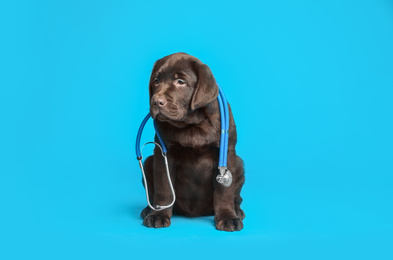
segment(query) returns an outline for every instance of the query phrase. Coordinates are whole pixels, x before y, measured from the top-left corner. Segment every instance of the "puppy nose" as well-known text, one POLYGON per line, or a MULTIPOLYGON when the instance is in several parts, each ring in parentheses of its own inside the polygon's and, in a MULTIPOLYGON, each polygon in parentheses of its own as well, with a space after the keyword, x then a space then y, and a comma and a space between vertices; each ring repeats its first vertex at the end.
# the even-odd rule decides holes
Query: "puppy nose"
POLYGON ((156 106, 163 107, 166 105, 167 101, 164 97, 155 97, 153 100, 153 104, 156 106))

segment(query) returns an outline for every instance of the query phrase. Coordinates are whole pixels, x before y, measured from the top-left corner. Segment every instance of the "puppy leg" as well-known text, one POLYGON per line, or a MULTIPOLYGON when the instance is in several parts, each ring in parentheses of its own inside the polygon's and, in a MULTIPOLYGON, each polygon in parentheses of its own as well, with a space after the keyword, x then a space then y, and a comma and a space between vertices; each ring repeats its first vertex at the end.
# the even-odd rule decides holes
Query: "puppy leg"
MULTIPOLYGON (((161 151, 157 151, 157 147, 154 153, 154 157, 152 161, 150 166, 146 167, 146 171, 149 167, 152 176, 152 186, 155 186, 151 190, 155 192, 149 193, 153 205, 165 205, 169 204, 172 200, 172 195, 168 181, 164 161, 161 155, 161 151)), ((148 206, 142 211, 141 215, 144 219, 143 224, 148 227, 154 227, 156 228, 167 227, 171 225, 170 219, 172 216, 172 211, 173 207, 164 210, 158 211, 151 210, 148 206)), ((171 176, 173 183, 174 181, 173 176, 171 172, 171 176)))
POLYGON ((240 208, 240 204, 242 200, 242 199, 239 194, 239 196, 237 198, 236 196, 235 203, 235 211, 237 216, 243 220, 245 218, 245 214, 243 210, 240 208))
POLYGON ((238 173, 238 177, 236 181, 235 182, 235 207, 236 215, 243 220, 245 218, 245 214, 243 210, 240 207, 240 205, 243 200, 241 196, 240 195, 241 189, 245 181, 244 170, 244 165, 242 159, 238 156, 236 156, 237 164, 236 162, 238 173))
POLYGON ((240 195, 240 191, 242 186, 244 182, 244 174, 243 165, 236 155, 232 152, 228 157, 228 168, 231 172, 233 177, 233 182, 231 186, 226 188, 217 183, 215 186, 214 195, 214 200, 215 222, 217 230, 230 231, 239 231, 243 228, 243 224, 242 220, 244 217, 244 212, 240 208, 241 199, 240 195))
MULTIPOLYGON (((154 191, 153 178, 153 165, 154 161, 153 156, 149 156, 145 161, 144 163, 144 167, 146 178, 147 183, 148 187, 149 198, 153 198, 154 191)), ((142 211, 140 215, 142 218, 143 219, 150 213, 151 209, 149 206, 146 206, 142 211)), ((143 179, 142 178, 142 183, 146 190, 146 188, 143 179)))

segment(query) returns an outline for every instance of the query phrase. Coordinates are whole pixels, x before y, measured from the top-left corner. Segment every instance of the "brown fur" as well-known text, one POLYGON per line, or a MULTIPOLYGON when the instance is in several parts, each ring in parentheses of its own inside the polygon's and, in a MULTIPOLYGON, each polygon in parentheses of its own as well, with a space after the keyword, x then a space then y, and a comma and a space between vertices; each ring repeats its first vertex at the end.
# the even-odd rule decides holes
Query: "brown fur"
MULTIPOLYGON (((169 227, 172 214, 179 214, 192 217, 207 215, 214 215, 216 228, 220 230, 230 231, 241 230, 243 225, 244 212, 239 208, 242 201, 240 192, 244 182, 244 173, 243 162, 236 154, 235 147, 237 140, 236 126, 230 109, 230 122, 228 152, 228 168, 233 174, 233 184, 227 188, 222 187, 215 179, 218 174, 218 165, 220 134, 220 115, 217 98, 218 94, 218 87, 209 67, 194 57, 183 53, 177 53, 164 57, 156 62, 152 72, 149 86, 151 115, 157 122, 158 130, 167 147, 169 167, 177 198, 174 207, 160 211, 154 211, 147 207, 142 211, 143 224, 148 227, 169 227)), ((161 205, 169 204, 172 198, 160 149, 156 148, 153 155, 145 160, 145 167, 152 204, 161 205)))

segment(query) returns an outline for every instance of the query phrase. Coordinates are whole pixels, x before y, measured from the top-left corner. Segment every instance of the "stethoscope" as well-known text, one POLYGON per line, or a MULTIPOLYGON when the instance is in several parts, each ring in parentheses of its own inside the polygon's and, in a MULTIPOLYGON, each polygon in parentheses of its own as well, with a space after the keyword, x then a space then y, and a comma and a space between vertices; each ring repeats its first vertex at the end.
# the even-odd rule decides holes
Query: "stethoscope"
MULTIPOLYGON (((154 119, 154 126, 156 134, 160 143, 152 142, 146 142, 140 149, 140 141, 141 137, 144 127, 151 116, 149 112, 142 122, 140 126, 137 134, 136 143, 136 151, 137 159, 142 172, 145 189, 146 193, 146 197, 149 207, 153 210, 158 211, 166 209, 171 207, 175 204, 176 197, 172 182, 170 175, 167 157, 167 150, 165 144, 162 139, 157 129, 156 122, 154 119), (142 160, 143 158, 141 150, 148 144, 154 144, 158 146, 164 159, 167 177, 172 195, 173 198, 171 203, 167 205, 152 205, 150 201, 147 182, 142 160)), ((219 169, 219 173, 216 178, 217 182, 226 188, 230 186, 232 182, 232 175, 227 166, 228 145, 229 131, 229 112, 228 103, 222 90, 219 85, 219 93, 217 98, 219 104, 221 128, 219 160, 218 169, 219 169)))

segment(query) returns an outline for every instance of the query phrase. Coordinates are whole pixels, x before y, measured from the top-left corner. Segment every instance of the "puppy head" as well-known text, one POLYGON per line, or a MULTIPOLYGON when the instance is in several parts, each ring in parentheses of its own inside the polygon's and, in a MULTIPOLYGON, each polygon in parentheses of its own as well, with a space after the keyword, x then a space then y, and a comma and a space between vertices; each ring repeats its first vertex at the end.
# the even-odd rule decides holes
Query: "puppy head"
POLYGON ((149 87, 150 101, 150 111, 153 118, 162 121, 184 121, 189 113, 207 105, 214 101, 218 95, 218 87, 211 71, 209 67, 196 58, 184 53, 175 53, 158 60, 155 64, 151 75, 149 87))

